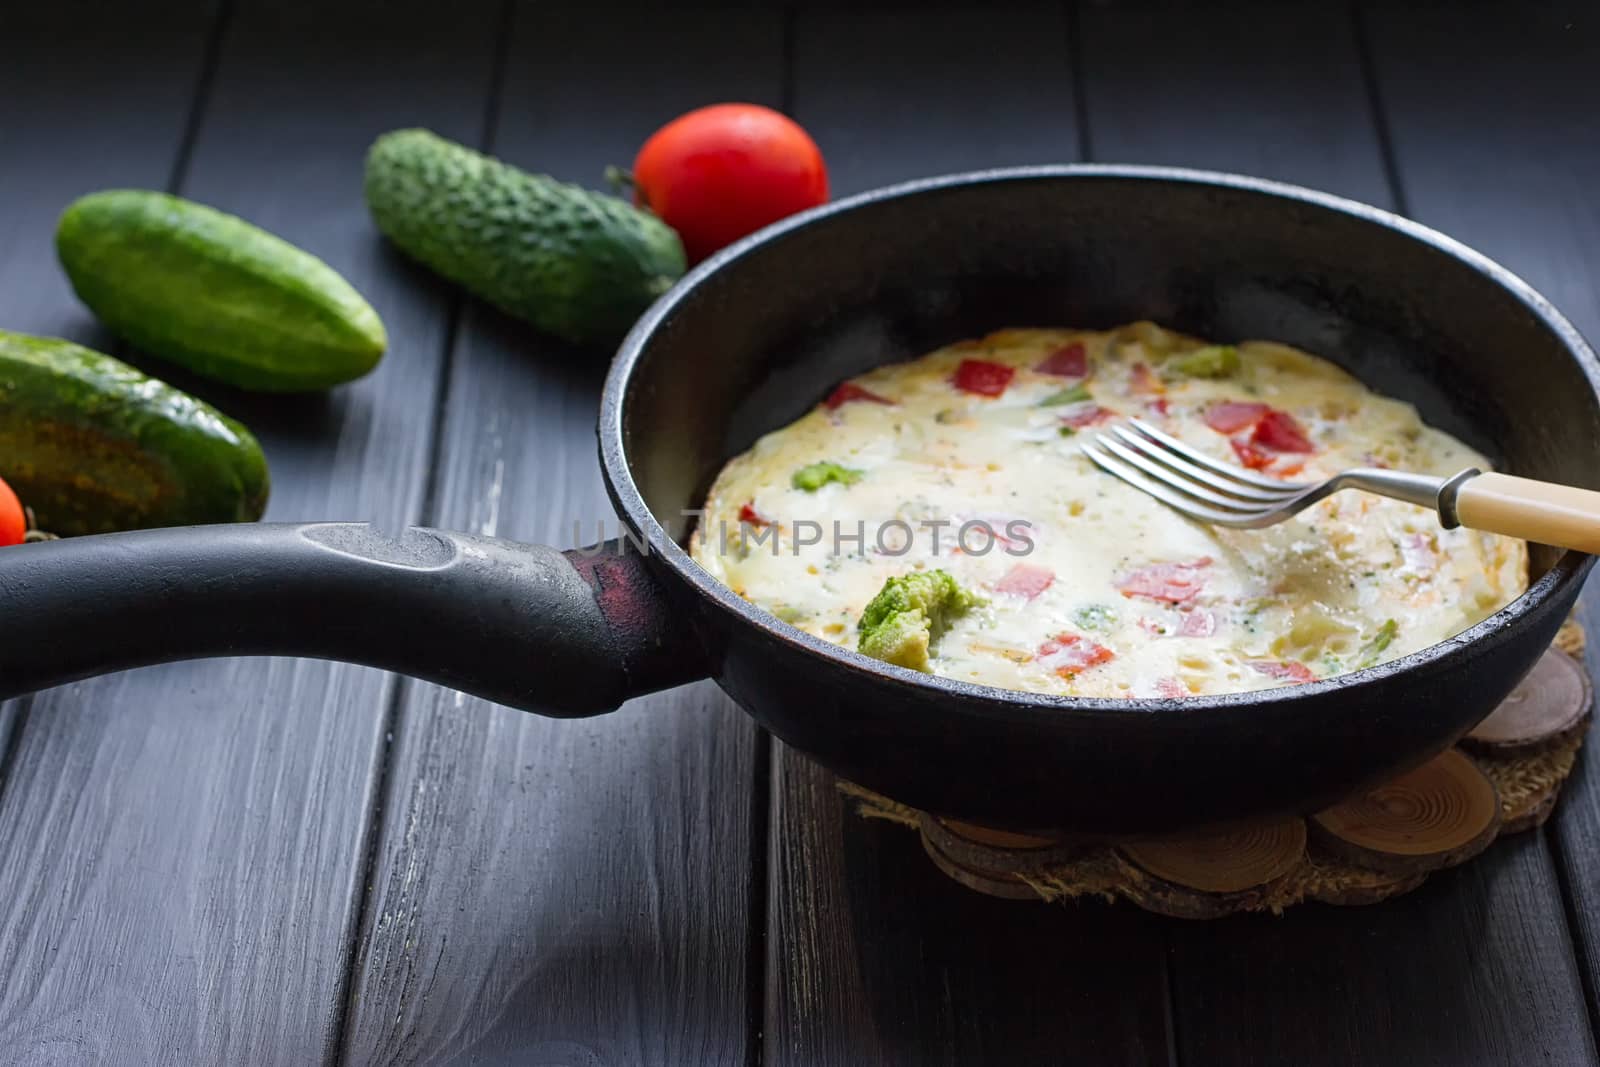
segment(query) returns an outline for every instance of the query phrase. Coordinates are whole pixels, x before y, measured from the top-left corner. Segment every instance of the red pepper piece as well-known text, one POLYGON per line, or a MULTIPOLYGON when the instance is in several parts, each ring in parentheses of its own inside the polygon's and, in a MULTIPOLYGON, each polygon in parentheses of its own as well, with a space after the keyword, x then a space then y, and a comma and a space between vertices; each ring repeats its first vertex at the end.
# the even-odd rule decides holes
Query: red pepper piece
POLYGON ((760 527, 771 526, 770 521, 758 513, 754 508, 752 502, 742 505, 738 516, 740 522, 760 527))
POLYGON ((822 403, 828 410, 834 410, 847 403, 854 401, 863 401, 892 406, 896 403, 892 400, 874 393, 852 382, 846 381, 837 386, 822 403))

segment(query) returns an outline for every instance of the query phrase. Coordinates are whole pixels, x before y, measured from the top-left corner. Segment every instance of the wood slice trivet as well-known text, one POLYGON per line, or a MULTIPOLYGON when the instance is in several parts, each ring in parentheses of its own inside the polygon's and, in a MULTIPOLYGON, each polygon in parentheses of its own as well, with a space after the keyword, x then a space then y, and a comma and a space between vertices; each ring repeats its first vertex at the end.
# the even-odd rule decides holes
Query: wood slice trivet
POLYGON ((1571 657, 1583 653, 1584 634, 1570 621, 1555 643, 1505 703, 1454 748, 1378 789, 1305 819, 1291 818, 1219 832, 1126 841, 1089 841, 1046 830, 1015 832, 925 814, 849 783, 839 783, 864 817, 887 819, 918 830, 925 852, 943 873, 973 890, 1009 900, 1067 900, 1088 894, 1127 900, 1146 910, 1181 918, 1214 918, 1238 912, 1279 911, 1308 899, 1341 906, 1373 904, 1419 887, 1431 871, 1466 862, 1502 835, 1538 827, 1555 807, 1562 784, 1572 770, 1591 718, 1592 690, 1585 669, 1571 657))

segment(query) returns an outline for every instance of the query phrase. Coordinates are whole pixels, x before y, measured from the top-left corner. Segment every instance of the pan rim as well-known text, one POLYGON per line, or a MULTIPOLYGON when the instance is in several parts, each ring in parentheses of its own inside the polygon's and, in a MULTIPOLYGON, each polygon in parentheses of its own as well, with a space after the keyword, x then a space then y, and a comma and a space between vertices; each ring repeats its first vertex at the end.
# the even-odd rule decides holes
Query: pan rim
POLYGON ((868 675, 872 681, 957 700, 952 707, 985 718, 1036 723, 1041 715, 1074 720, 1079 715, 1125 718, 1211 716, 1225 723, 1233 713, 1274 705, 1287 711, 1312 698, 1376 685, 1400 674, 1452 669, 1476 646, 1493 643, 1572 584, 1582 582, 1596 558, 1568 550, 1520 596, 1484 620, 1439 643, 1376 666, 1294 686, 1182 698, 1100 698, 1063 696, 983 685, 919 672, 879 661, 799 630, 743 599, 701 567, 665 530, 643 499, 628 466, 624 424, 632 374, 657 331, 701 284, 761 247, 804 227, 882 202, 971 185, 1083 179, 1143 180, 1239 190, 1331 210, 1394 231, 1450 256, 1506 290, 1559 339, 1596 396, 1600 398, 1600 360, 1573 324, 1525 280, 1484 254, 1428 226, 1362 202, 1276 180, 1199 169, 1143 165, 1087 163, 985 169, 902 182, 835 201, 781 220, 727 247, 694 268, 644 313, 622 342, 607 374, 597 428, 600 455, 608 492, 623 521, 649 546, 649 551, 710 606, 827 665, 868 675))

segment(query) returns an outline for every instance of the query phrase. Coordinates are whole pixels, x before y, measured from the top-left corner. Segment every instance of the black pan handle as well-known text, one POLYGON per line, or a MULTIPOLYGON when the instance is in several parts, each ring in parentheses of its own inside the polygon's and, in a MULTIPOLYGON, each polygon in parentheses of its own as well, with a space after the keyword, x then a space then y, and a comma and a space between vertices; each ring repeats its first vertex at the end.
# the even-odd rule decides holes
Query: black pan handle
POLYGON ((0 549, 0 698, 115 670, 182 659, 243 655, 301 656, 354 662, 412 675, 522 709, 558 716, 582 716, 612 710, 629 697, 704 677, 704 660, 687 626, 672 617, 663 591, 637 552, 622 552, 617 542, 573 554, 483 537, 413 528, 393 537, 361 523, 227 525, 153 530, 68 539, 0 549))

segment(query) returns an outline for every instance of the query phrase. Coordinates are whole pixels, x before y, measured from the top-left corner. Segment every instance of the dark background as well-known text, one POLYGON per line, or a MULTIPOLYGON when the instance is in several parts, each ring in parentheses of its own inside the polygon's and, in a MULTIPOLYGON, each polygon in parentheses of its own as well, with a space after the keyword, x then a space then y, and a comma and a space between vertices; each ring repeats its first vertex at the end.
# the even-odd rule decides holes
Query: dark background
MULTIPOLYGON (((1594 1062, 1600 919, 1600 791, 1581 766, 1553 821, 1385 906, 1190 923, 1161 920, 1126 906, 1015 904, 972 895, 933 871, 910 832, 849 816, 830 776, 767 739, 709 684, 657 695, 591 722, 550 722, 370 670, 315 662, 260 660, 177 665, 88 681, 0 707, 0 1063, 498 1063, 513 1064, 1182 1063, 1576 1064, 1594 1062)), ((1593 339, 1600 337, 1600 21, 1591 4, 1337 4, 743 5, 717 9, 497 2, 175 0, 119 5, 60 1, 0 8, 0 328, 69 337, 132 358, 73 299, 50 251, 55 217, 76 194, 114 185, 166 188, 239 214, 315 252, 351 279, 385 317, 393 347, 376 374, 324 397, 289 400, 238 395, 147 365, 244 419, 262 437, 275 473, 270 518, 422 522, 565 545, 609 512, 594 455, 592 423, 604 359, 571 351, 462 298, 384 248, 361 205, 361 155, 378 132, 421 124, 534 169, 595 185, 662 121, 699 104, 738 98, 782 107, 808 127, 828 157, 836 196, 911 177, 998 164, 1094 160, 1186 164, 1283 178, 1401 211, 1469 242, 1529 278, 1593 339)))

